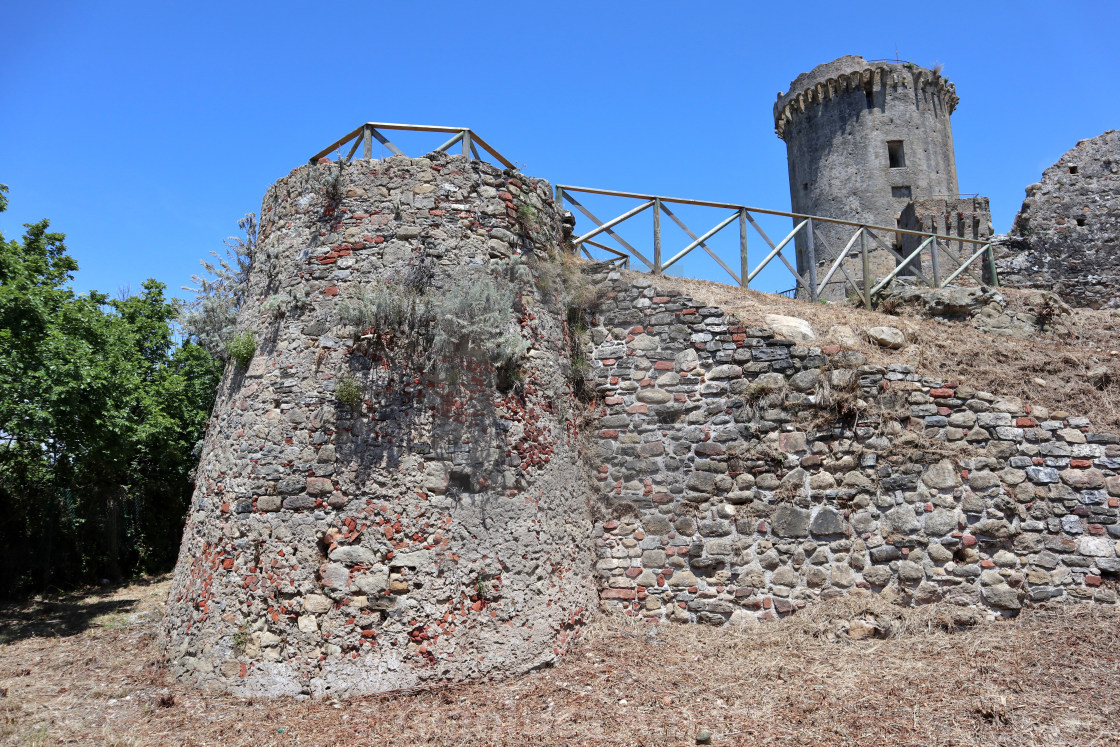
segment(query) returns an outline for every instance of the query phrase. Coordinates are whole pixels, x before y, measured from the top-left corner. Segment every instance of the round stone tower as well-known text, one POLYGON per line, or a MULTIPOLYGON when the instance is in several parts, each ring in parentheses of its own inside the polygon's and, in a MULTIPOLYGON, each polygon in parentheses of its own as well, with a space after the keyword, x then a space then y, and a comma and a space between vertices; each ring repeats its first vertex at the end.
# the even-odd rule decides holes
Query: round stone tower
POLYGON ((237 328, 256 343, 250 359, 227 368, 205 439, 164 623, 169 666, 177 676, 204 687, 246 695, 355 694, 516 672, 554 660, 573 640, 595 600, 589 503, 593 484, 579 452, 578 421, 570 380, 569 332, 556 300, 561 221, 548 184, 460 156, 430 155, 302 166, 271 187, 262 204, 259 239, 237 328))
MULTIPOLYGON (((901 212, 912 199, 956 198, 958 189, 950 117, 958 101, 954 86, 937 72, 906 63, 868 62, 859 56, 844 56, 796 77, 787 93, 780 93, 774 107, 776 134, 786 142, 792 207, 793 212, 890 227, 898 227, 901 212)), ((821 225, 814 248, 818 264, 826 262, 842 250, 852 229, 821 225)), ((878 252, 871 272, 880 276, 892 270, 896 260, 886 251, 878 252)), ((797 241, 797 267, 803 275, 808 268, 807 245, 800 234, 797 241)), ((893 236, 879 236, 885 241, 896 241, 893 236)))

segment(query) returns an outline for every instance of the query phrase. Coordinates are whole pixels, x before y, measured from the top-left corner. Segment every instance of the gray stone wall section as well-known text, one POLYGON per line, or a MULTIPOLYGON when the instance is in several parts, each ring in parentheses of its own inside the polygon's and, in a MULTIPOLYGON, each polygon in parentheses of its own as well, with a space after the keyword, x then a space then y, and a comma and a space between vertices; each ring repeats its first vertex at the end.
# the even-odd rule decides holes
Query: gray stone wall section
MULTIPOLYGON (((911 199, 957 196, 958 188, 950 118, 958 100, 953 85, 936 73, 921 67, 887 63, 867 63, 860 57, 848 56, 820 66, 793 81, 788 92, 779 96, 774 109, 776 133, 786 142, 792 212, 894 227, 903 209, 911 199), (903 141, 904 167, 890 168, 887 141, 903 141)), ((818 263, 841 251, 852 229, 822 224, 815 247, 818 263)), ((808 268, 807 243, 799 236, 797 240, 797 268, 803 275, 808 268)), ((844 297, 843 285, 836 282, 826 295, 830 298, 844 297)), ((877 265, 893 265, 893 259, 886 252, 877 265)), ((880 236, 886 242, 894 236, 880 236)))
MULTIPOLYGON (((989 202, 987 197, 964 197, 960 198, 935 198, 914 200, 905 207, 901 215, 901 224, 903 228, 922 232, 989 241, 993 236, 989 202)), ((941 242, 939 254, 939 277, 943 279, 960 266, 944 256, 947 251, 960 262, 967 261, 981 246, 962 242, 952 243, 941 242)), ((989 284, 993 282, 986 258, 981 257, 969 266, 973 273, 989 284)), ((914 235, 903 235, 901 254, 908 257, 924 239, 914 235)), ((918 259, 918 268, 924 270, 929 277, 930 264, 928 251, 924 251, 918 259)), ((954 281, 954 285, 967 285, 973 282, 967 274, 962 274, 954 281)))
POLYGON ((1111 130, 1097 137, 1081 141, 1043 173, 1041 181, 1026 188, 1027 195, 997 262, 1001 280, 1006 285, 1054 291, 1072 305, 1096 308, 1120 308, 1120 130, 1111 130))
POLYGON ((970 388, 966 383, 927 378, 906 365, 873 366, 860 353, 775 337, 772 329, 745 327, 719 308, 698 306, 689 297, 656 288, 656 278, 628 280, 616 273, 602 276, 604 299, 588 354, 604 407, 599 423, 599 483, 606 516, 595 528, 602 601, 645 618, 718 625, 751 617, 772 618, 861 587, 907 605, 942 601, 989 608, 1003 614, 1046 601, 1116 603, 1114 580, 1120 572, 1120 437, 1095 431, 1087 420, 970 388))
POLYGON ((577 410, 564 373, 570 365, 565 321, 555 313, 555 299, 531 283, 518 284, 521 334, 530 344, 520 389, 498 391, 492 365, 464 358, 456 381, 432 381, 408 335, 390 330, 353 330, 340 325, 339 305, 373 284, 395 283, 424 262, 433 270, 430 293, 441 293, 465 272, 480 272, 512 255, 547 257, 559 244, 562 229, 546 182, 506 173, 464 156, 353 162, 341 170, 333 163, 301 167, 271 187, 263 201, 258 251, 252 260, 249 296, 238 326, 254 333, 259 347, 247 371, 226 370, 207 434, 164 623, 170 670, 198 686, 247 696, 354 694, 517 672, 552 661, 574 641, 594 602, 588 472, 578 450, 577 410), (357 377, 366 400, 354 408, 337 400, 335 388, 344 373, 357 377))

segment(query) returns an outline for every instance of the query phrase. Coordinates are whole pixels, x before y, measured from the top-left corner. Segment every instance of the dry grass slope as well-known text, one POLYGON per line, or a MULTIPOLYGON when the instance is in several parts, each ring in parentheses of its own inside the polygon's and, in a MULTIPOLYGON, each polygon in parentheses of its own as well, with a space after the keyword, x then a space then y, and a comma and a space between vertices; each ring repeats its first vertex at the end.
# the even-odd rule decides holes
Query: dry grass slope
POLYGON ((253 701, 192 691, 170 681, 162 668, 156 640, 158 614, 167 586, 164 582, 69 598, 45 611, 42 604, 6 608, 0 612, 0 690, 0 744, 202 745, 373 744, 425 745, 688 745, 700 729, 711 730, 715 745, 891 744, 896 745, 1071 745, 1120 744, 1120 614, 1093 608, 1026 611, 1018 618, 957 629, 966 611, 933 606, 914 610, 894 609, 872 595, 822 603, 782 621, 747 630, 660 626, 604 617, 593 625, 584 641, 556 667, 506 681, 444 687, 343 701, 253 701), (873 621, 883 637, 852 641, 842 632, 852 619, 873 621), (50 624, 71 617, 70 626, 50 624), (54 628, 62 635, 41 636, 54 628))

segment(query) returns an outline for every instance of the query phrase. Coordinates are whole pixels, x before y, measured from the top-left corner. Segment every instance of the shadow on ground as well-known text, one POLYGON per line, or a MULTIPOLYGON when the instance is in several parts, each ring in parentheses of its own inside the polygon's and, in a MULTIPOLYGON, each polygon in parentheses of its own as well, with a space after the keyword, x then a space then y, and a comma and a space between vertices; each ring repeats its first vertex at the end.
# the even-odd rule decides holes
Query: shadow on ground
POLYGON ((163 580, 162 576, 93 588, 85 588, 63 593, 43 594, 24 599, 0 602, 0 646, 33 637, 63 637, 77 635, 93 627, 113 627, 122 623, 113 615, 123 616, 136 610, 142 590, 163 580))

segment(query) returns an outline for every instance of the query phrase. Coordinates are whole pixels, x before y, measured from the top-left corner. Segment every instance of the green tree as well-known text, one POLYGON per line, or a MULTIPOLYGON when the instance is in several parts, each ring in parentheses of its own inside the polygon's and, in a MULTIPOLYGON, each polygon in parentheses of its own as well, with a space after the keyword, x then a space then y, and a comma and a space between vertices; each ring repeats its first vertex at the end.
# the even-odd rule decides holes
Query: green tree
POLYGON ((228 346, 233 340, 238 315, 247 285, 251 260, 256 250, 258 231, 257 216, 249 212, 237 223, 243 235, 226 239, 225 257, 211 250, 214 261, 201 261, 206 275, 192 275, 193 286, 183 286, 183 290, 191 292, 195 296, 182 306, 178 320, 187 338, 200 345, 213 355, 224 361, 228 358, 228 346))
MULTIPOLYGON (((191 487, 192 450, 204 432, 222 364, 193 343, 175 344, 171 323, 178 309, 164 296, 165 286, 153 280, 145 281, 142 294, 111 302, 103 293, 75 294, 68 284, 79 267, 65 247, 63 234, 49 231, 49 221, 28 224, 21 241, 0 239, 0 541, 0 566, 10 570, 0 581, 0 595, 31 587, 58 586, 164 568, 174 558, 191 487)), ((7 205, 0 185, 0 210, 7 205)))

